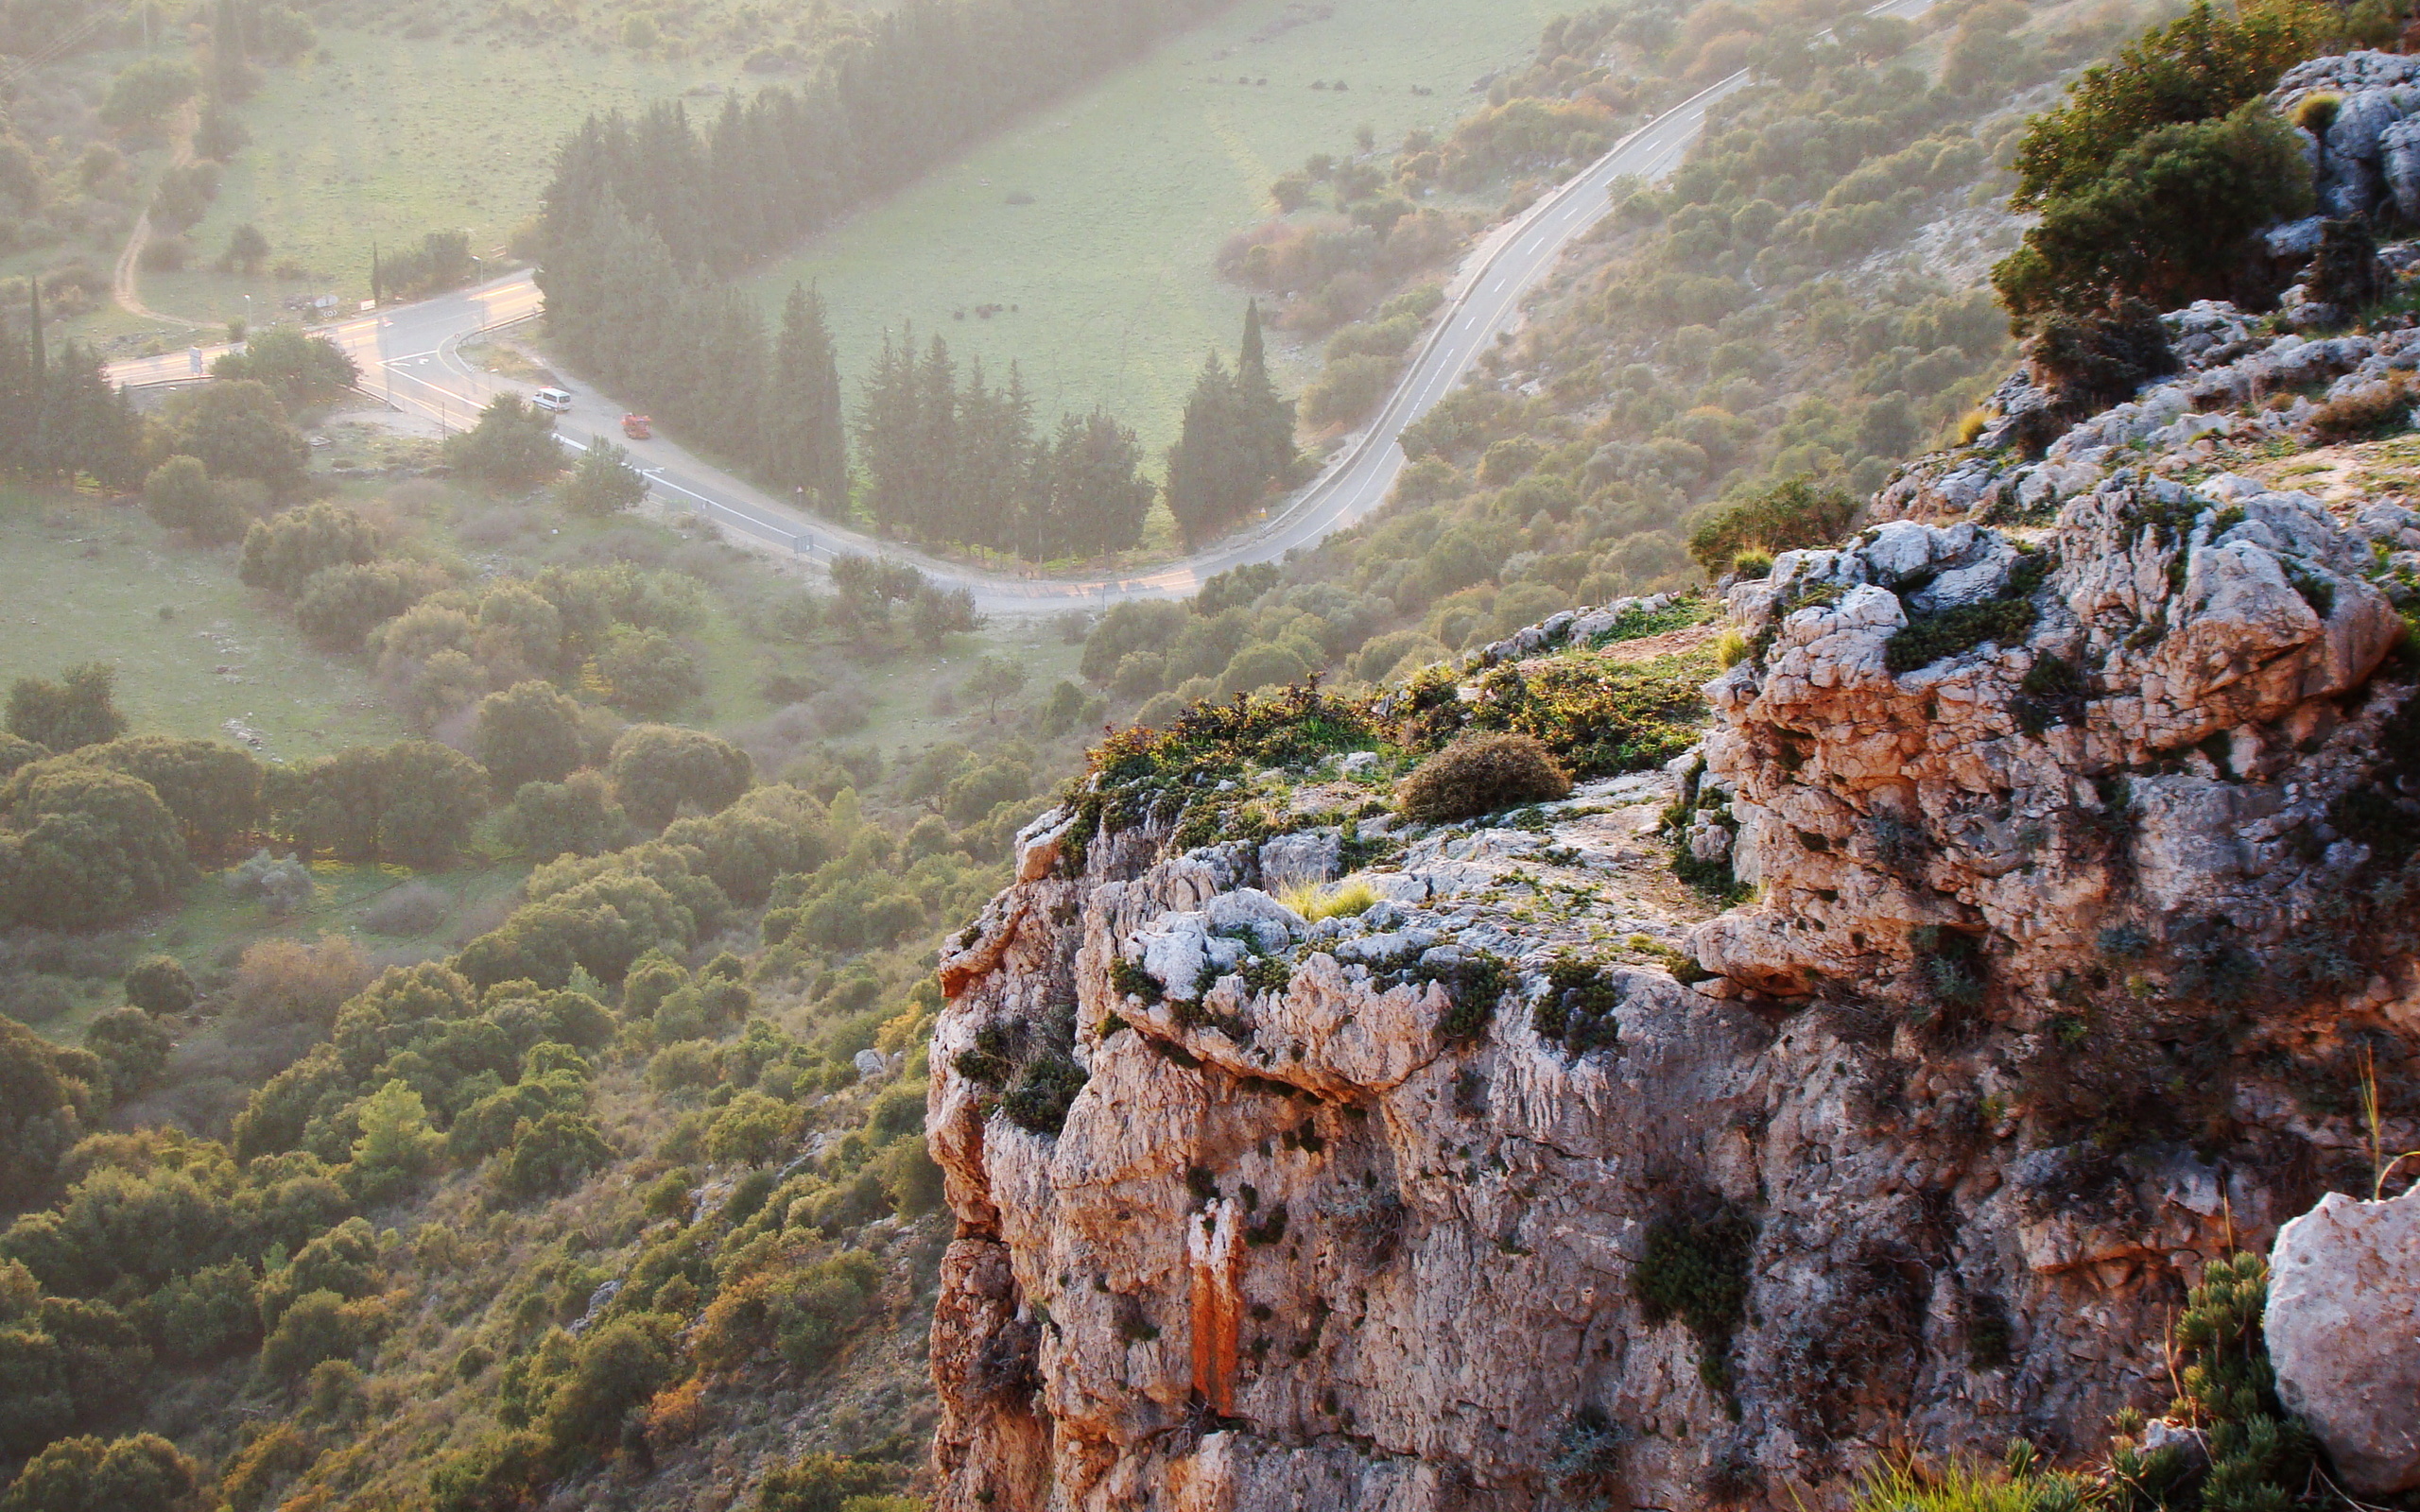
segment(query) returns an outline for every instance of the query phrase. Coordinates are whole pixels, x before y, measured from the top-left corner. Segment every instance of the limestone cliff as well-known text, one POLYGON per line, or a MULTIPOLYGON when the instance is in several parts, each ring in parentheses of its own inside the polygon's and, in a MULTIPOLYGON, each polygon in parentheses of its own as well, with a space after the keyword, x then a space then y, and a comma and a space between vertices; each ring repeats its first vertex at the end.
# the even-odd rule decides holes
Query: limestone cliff
POLYGON ((2006 445, 1935 458, 1884 494, 1885 524, 1728 591, 1729 668, 1699 647, 1713 625, 1656 642, 1707 677, 1703 749, 1673 761, 1594 729, 1585 781, 1567 800, 1434 829, 1392 817, 1387 784, 1459 725, 1532 717, 1546 688, 1619 676, 1663 623, 1639 607, 1552 624, 1354 713, 1304 700, 1286 738, 1134 740, 1103 755, 1085 791, 1021 836, 1017 879, 945 953, 928 1126, 957 1218, 932 1349, 944 1408, 934 1453, 944 1508, 1251 1508, 1821 1505, 1887 1445, 1990 1457, 2018 1435, 2061 1456, 2100 1442, 2116 1409, 2165 1402, 2164 1320, 2209 1257, 2260 1245, 2359 1163, 2352 1091, 2366 1055, 2407 1148, 2420 1001, 2406 967, 2420 723, 2399 639, 2420 520, 2379 496, 2375 448, 2314 495, 2245 475, 2312 441, 2313 398, 2260 408, 2272 387, 2396 385, 2406 337, 2279 338, 2207 306, 2171 318, 2187 371, 2027 458, 2006 445), (1378 900, 1359 912, 1294 888, 1349 874, 1378 900))

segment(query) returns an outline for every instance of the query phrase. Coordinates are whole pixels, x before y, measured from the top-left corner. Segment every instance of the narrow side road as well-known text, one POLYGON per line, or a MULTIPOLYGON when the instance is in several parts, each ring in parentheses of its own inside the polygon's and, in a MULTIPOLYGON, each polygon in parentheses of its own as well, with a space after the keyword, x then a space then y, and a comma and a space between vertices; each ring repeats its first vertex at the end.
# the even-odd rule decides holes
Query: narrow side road
MULTIPOLYGON (((1709 108, 1751 81, 1744 70, 1718 81, 1631 133, 1599 159, 1481 242, 1461 263, 1439 319, 1374 418, 1317 477, 1256 524, 1182 559, 1132 575, 1061 578, 973 569, 836 524, 708 463, 666 438, 623 442, 660 496, 755 540, 823 564, 842 553, 872 554, 912 565, 944 585, 969 589, 986 613, 1023 614, 1191 595, 1208 576, 1237 566, 1276 559, 1371 516, 1383 506, 1407 460, 1399 438, 1471 371, 1486 350, 1519 324, 1526 298, 1549 278, 1567 249, 1611 212, 1610 186, 1624 176, 1658 181, 1675 170, 1703 129, 1709 108)), ((362 367, 362 388, 452 429, 465 428, 493 396, 534 387, 478 369, 459 354, 466 339, 541 314, 543 299, 527 273, 320 329, 362 367)), ((569 443, 583 448, 594 435, 620 440, 621 404, 576 386, 574 404, 557 427, 569 443)), ((122 384, 190 382, 223 346, 114 364, 110 375, 122 384)), ((1885 0, 1866 13, 1912 18, 1931 0, 1885 0)))

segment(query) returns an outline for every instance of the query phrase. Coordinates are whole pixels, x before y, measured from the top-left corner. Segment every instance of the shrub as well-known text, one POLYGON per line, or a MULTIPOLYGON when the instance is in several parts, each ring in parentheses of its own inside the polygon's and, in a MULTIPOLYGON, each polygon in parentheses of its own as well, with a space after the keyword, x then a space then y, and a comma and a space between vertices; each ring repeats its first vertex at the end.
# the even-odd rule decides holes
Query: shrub
POLYGON ((2308 56, 2333 25, 2322 7, 2287 0, 2271 0, 2229 12, 2206 3, 2196 5, 2186 16, 2130 43, 2111 63, 2092 68, 2069 85, 2060 108, 2031 117, 2014 158, 2019 182, 2011 202, 2015 209, 2038 209, 2056 198, 2079 193, 2118 173, 2117 163, 2143 137, 2167 126, 2225 116, 2273 88, 2281 71, 2308 56))
POLYGON ((168 408, 173 452, 198 458, 213 480, 255 479, 273 494, 285 497, 301 483, 308 455, 307 441, 290 422, 285 405, 268 386, 252 380, 216 380, 171 399, 168 408))
POLYGON ((1751 1285, 1750 1265, 1757 1229, 1752 1220, 1720 1199, 1708 1197, 1697 1205, 1698 1211, 1670 1211, 1649 1227, 1642 1255, 1634 1273, 1634 1287, 1649 1323, 1678 1319, 1688 1328, 1700 1346, 1700 1375, 1710 1389, 1728 1397, 1727 1352, 1733 1336, 1744 1316, 1751 1285))
POLYGON ((123 986, 129 1004, 154 1015, 180 1015, 192 1006, 198 996, 196 985, 183 965, 174 957, 157 954, 145 957, 127 972, 123 986))
POLYGON ((452 911, 453 900, 445 891, 425 882, 413 881, 387 892, 362 912, 362 925, 377 934, 397 936, 417 936, 435 929, 452 911))
POLYGON ((856 1331, 869 1320, 869 1306, 878 1294, 881 1273, 874 1257, 860 1249, 850 1249, 806 1266, 786 1283, 773 1315, 776 1340, 785 1357, 797 1368, 813 1373, 828 1363, 856 1331))
POLYGON ((614 1153, 593 1120, 575 1112, 558 1109, 516 1129, 501 1179, 506 1191, 520 1197, 532 1197, 566 1191, 590 1173, 611 1162, 614 1153))
POLYGON ((563 507, 574 513, 594 517, 611 516, 632 507, 646 497, 648 486, 646 477, 628 464, 625 449, 600 437, 592 436, 590 443, 568 475, 557 487, 563 507))
POLYGON ((354 510, 334 503, 323 501, 253 523, 246 533, 237 574, 244 583, 290 598, 297 596, 310 578, 327 568, 369 563, 378 558, 377 532, 354 510))
POLYGON ((1913 621, 1892 634, 1885 644, 1885 668, 1896 676, 1993 642, 2005 647, 2020 643, 2031 628, 2038 614, 2033 605, 2023 598, 2005 598, 1954 607, 1913 621))
MULTIPOLYGON (((62 760, 66 763, 121 772, 148 785, 181 824, 190 851, 200 860, 215 856, 238 835, 260 823, 265 770, 261 763, 242 749, 217 742, 152 735, 119 739, 80 748, 62 760)), ((15 791, 41 772, 57 768, 48 765, 23 771, 0 792, 0 808, 13 803, 15 791)))
POLYGON ((552 418, 512 393, 504 393, 488 404, 471 430, 446 438, 445 455, 450 464, 466 474, 504 488, 526 489, 551 478, 564 467, 562 450, 554 437, 552 418))
POLYGON ((486 772, 468 757, 432 741, 406 741, 385 747, 354 747, 298 769, 280 782, 276 804, 285 828, 305 853, 327 849, 342 859, 395 861, 423 868, 443 865, 458 850, 489 800, 486 772))
POLYGON ((811 1452, 787 1465, 777 1466, 767 1473, 748 1512, 841 1512, 844 1504, 861 1498, 871 1498, 897 1484, 898 1472, 881 1464, 821 1452, 811 1452))
POLYGON ((245 532, 248 513, 232 494, 214 486, 203 463, 195 456, 181 455, 168 457, 147 475, 143 486, 144 508, 162 528, 182 531, 199 544, 216 544, 239 538, 245 532))
POLYGON ((95 662, 68 669, 57 682, 32 676, 19 678, 11 684, 7 712, 7 730, 11 735, 61 754, 88 746, 113 741, 125 732, 126 721, 113 706, 114 667, 95 662))
POLYGON ((2319 405, 2308 421, 2314 437, 2322 442, 2334 443, 2365 439, 2410 428, 2415 395, 2409 378, 2400 374, 2319 405))
POLYGON ((443 585, 443 574, 422 563, 380 561, 334 566, 308 578, 294 608, 297 627, 316 644, 331 650, 358 650, 372 628, 398 616, 443 585))
POLYGON ((487 770, 497 793, 514 793, 526 782, 560 782, 585 761, 582 718, 579 707, 545 681, 530 679, 487 697, 478 705, 472 736, 472 753, 487 770))
POLYGON ((1751 553, 1765 555, 1769 572, 1771 553, 1833 544, 1848 533, 1862 510, 1862 504, 1839 488, 1819 488, 1804 477, 1789 479, 1727 508, 1698 528, 1689 540, 1688 552, 1709 577, 1737 567, 1743 576, 1763 576, 1747 572, 1738 559, 1751 553))
POLYGON ((340 1006, 370 984, 371 965, 352 940, 330 933, 312 944, 283 938, 263 939, 245 948, 227 988, 227 1002, 238 1014, 298 1022, 325 1024, 332 1023, 340 1006))
POLYGON ((109 1441, 91 1436, 67 1438, 49 1445, 28 1461, 0 1499, 0 1512, 183 1512, 198 1487, 198 1467, 165 1439, 148 1433, 109 1441))
POLYGON ((736 747, 701 731, 660 725, 637 725, 615 740, 606 770, 618 798, 632 819, 650 831, 663 829, 685 803, 711 814, 729 806, 746 793, 753 772, 748 755, 736 747))
POLYGON ((2160 127, 2126 146, 2096 181, 2042 200, 2042 215, 2018 250, 1993 267, 1992 280, 2014 318, 2028 323, 2057 309, 2077 313, 2103 308, 2115 299, 2137 295, 2163 309, 2229 293, 2251 260, 2253 234, 2265 226, 2307 214, 2312 198, 2311 172, 2294 132, 2256 101, 2223 118, 2160 127))
POLYGON ((123 1101, 156 1082, 167 1063, 174 1040, 168 1032, 140 1007, 126 1007, 103 1014, 86 1030, 86 1047, 100 1059, 114 1100, 123 1101))
POLYGON ((351 1302, 333 1290, 315 1290, 300 1296, 285 1309, 261 1347, 260 1363, 264 1375, 291 1383, 323 1360, 350 1359, 373 1339, 376 1332, 374 1309, 364 1303, 351 1302))
MULTIPOLYGON (((332 340, 281 325, 251 335, 242 352, 231 352, 212 365, 215 378, 253 380, 267 385, 290 408, 339 400, 359 379, 358 368, 332 340)), ((253 239, 250 250, 255 263, 268 255, 268 246, 253 227, 244 226, 235 229, 235 239, 251 232, 253 239)))
POLYGON ((705 685, 695 657, 664 630, 617 625, 609 631, 606 644, 596 658, 596 669, 607 687, 606 699, 617 708, 640 715, 665 716, 702 692, 705 685))
POLYGON ((1333 885, 1306 881, 1285 888, 1279 895, 1279 901, 1307 920, 1314 922, 1327 918, 1354 917, 1365 912, 1380 900, 1367 879, 1347 879, 1333 885))
POLYGON ((675 1356, 666 1341, 641 1320, 623 1316, 604 1323, 581 1340, 568 1375, 557 1387, 547 1406, 541 1429, 560 1452, 602 1449, 617 1441, 626 1417, 671 1381, 676 1369, 675 1356))
POLYGON ((1065 1051, 1051 1045, 1027 1059, 1002 1097, 1001 1109, 1011 1122, 1029 1132, 1054 1138, 1062 1131, 1071 1104, 1089 1078, 1080 1064, 1065 1051))
POLYGON ((1449 822, 1530 803, 1561 799, 1571 791, 1571 779, 1542 742, 1530 735, 1514 733, 1463 734, 1415 769, 1398 788, 1398 805, 1406 816, 1426 823, 1449 822))
POLYGON ((629 824, 621 809, 614 805, 604 780, 594 771, 577 771, 562 782, 524 782, 501 816, 498 837, 533 860, 543 862, 567 854, 595 856, 618 848, 629 836, 629 824))
POLYGON ((191 876, 182 833, 174 816, 149 785, 121 773, 73 764, 22 774, 10 789, 12 804, 0 825, 0 919, 62 929, 88 929, 121 921, 164 902, 191 876))

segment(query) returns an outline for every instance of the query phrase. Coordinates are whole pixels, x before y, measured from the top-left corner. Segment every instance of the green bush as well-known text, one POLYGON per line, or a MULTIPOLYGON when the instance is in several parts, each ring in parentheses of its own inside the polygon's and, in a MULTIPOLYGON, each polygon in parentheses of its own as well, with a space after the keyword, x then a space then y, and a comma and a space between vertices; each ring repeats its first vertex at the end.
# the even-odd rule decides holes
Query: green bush
POLYGON ((594 1121, 577 1112, 557 1109, 516 1128, 501 1179, 506 1192, 524 1198, 551 1194, 565 1191, 591 1173, 611 1163, 615 1154, 594 1121))
POLYGON ((580 1341, 568 1376, 558 1385, 546 1407, 541 1430, 561 1453, 603 1450, 617 1444, 625 1418, 673 1379, 677 1367, 674 1354, 659 1326, 665 1319, 620 1317, 603 1323, 580 1341))
POLYGON ((1709 1389, 1729 1398, 1728 1350, 1734 1334, 1744 1318, 1751 1286, 1750 1265, 1757 1231, 1753 1221, 1726 1202, 1709 1198, 1693 1211, 1671 1211, 1650 1226, 1634 1276, 1634 1288, 1650 1324, 1678 1319, 1687 1327, 1700 1344, 1700 1375, 1709 1389))
POLYGON ((304 1292, 286 1308, 261 1346, 260 1363, 263 1373, 274 1380, 293 1383, 321 1361, 352 1358, 376 1336, 375 1311, 368 1305, 351 1302, 333 1291, 304 1292))
POLYGON ((120 773, 74 763, 45 764, 20 773, 9 790, 9 807, 0 817, 0 920, 78 931, 116 923, 163 903, 192 876, 182 828, 149 784, 120 773))
POLYGON ((198 996, 198 988, 184 966, 173 956, 154 954, 141 959, 128 971, 123 984, 128 1003, 153 1015, 178 1015, 191 1007, 198 996))
POLYGON ((164 529, 182 531, 199 544, 213 545, 240 538, 246 531, 249 513, 233 494, 213 485, 203 462, 190 455, 170 455, 148 473, 143 484, 144 507, 153 520, 164 529))
POLYGON ((561 782, 532 782, 522 784, 500 816, 498 837, 535 862, 545 862, 563 855, 596 856, 615 849, 631 839, 631 828, 619 806, 614 805, 605 781, 594 771, 578 771, 561 782))
POLYGON ((320 647, 338 651, 357 651, 373 628, 400 615, 442 586, 442 575, 423 563, 380 561, 329 567, 308 578, 295 606, 296 626, 320 647))
POLYGON ((1742 557, 1762 554, 1769 569, 1772 553, 1835 544, 1849 533, 1864 507, 1839 487, 1819 488, 1804 477, 1788 479, 1722 510, 1693 532, 1688 543, 1689 553, 1710 578, 1738 567, 1743 576, 1761 576, 1739 566, 1742 557))
POLYGON ((2034 625, 2038 613, 2032 604, 2021 598, 2007 598, 1954 607, 1911 622, 1891 635, 1885 644, 1885 668, 1896 676, 1968 651, 1989 641, 2007 648, 2022 642, 2034 625))
POLYGON ((515 793, 525 782, 561 782, 585 761, 582 716, 578 705, 545 681, 528 679, 480 701, 472 732, 472 754, 486 768, 496 793, 515 793))
POLYGON ((215 482, 236 478, 258 480, 273 496, 287 497, 302 484, 308 455, 307 441, 289 421, 285 405, 268 387, 253 380, 216 380, 172 398, 167 408, 173 452, 197 458, 215 482))
POLYGON ((554 436, 552 417, 512 393, 504 393, 488 404, 471 430, 446 438, 444 455, 451 465, 466 474, 504 489, 527 489, 551 478, 563 468, 563 454, 554 436))
MULTIPOLYGON (((214 378, 253 380, 268 386, 288 408, 332 403, 342 398, 359 380, 359 369, 332 340, 289 327, 280 326, 249 335, 244 351, 228 352, 212 365, 214 378)), ((230 253, 237 262, 266 257, 268 249, 256 228, 246 225, 235 229, 235 239, 251 233, 238 251, 238 242, 231 239, 230 253)))
POLYGON ((20 739, 47 748, 50 753, 62 754, 89 746, 113 741, 123 734, 128 724, 113 705, 114 668, 100 662, 69 668, 57 682, 32 676, 19 678, 12 683, 8 700, 7 731, 20 739))
POLYGON ((376 532, 357 512, 341 505, 323 501, 252 523, 246 534, 237 574, 244 583, 290 598, 298 596, 308 578, 328 568, 373 562, 379 555, 376 532))
POLYGON ((2031 117, 2014 157, 2018 184, 2010 201, 2015 210, 2046 208, 2053 199, 2077 195, 2118 174, 2118 163, 2141 139, 2166 127, 2229 115, 2271 89, 2285 69, 2313 54, 2335 25, 2322 7, 2298 0, 2264 0, 2228 12, 2204 0, 2180 19, 2141 38, 2106 64, 2089 69, 2068 86, 2060 108, 2031 117))
POLYGON ((28 1461, 0 1499, 0 1512, 184 1512, 199 1486, 198 1467, 166 1440, 149 1433, 108 1441, 90 1436, 65 1439, 49 1445, 28 1461))
POLYGON ((1559 799, 1569 795, 1572 780, 1543 743, 1529 734, 1497 732, 1464 734, 1421 764, 1398 787, 1398 807, 1406 816, 1423 823, 1451 822, 1530 803, 1559 799))
POLYGON ((2222 118, 2165 126, 2139 138, 2110 163, 2105 177, 2044 201, 2039 222, 2027 232, 2022 247, 1993 268, 1992 281, 2014 319, 2031 323, 2055 311, 2084 314, 2133 295, 2164 309, 2231 293, 2252 257, 2254 234, 2266 226, 2306 215, 2312 201, 2312 178, 2296 135, 2262 104, 2254 102, 2222 118))
POLYGON ((101 1060, 113 1100, 123 1102, 156 1083, 166 1067, 174 1040, 170 1034, 142 1008, 130 1006, 102 1014, 86 1030, 86 1047, 101 1060))
POLYGON ((637 725, 625 731, 614 741, 606 772, 626 812, 644 828, 657 832, 670 823, 683 803, 712 815, 733 804, 749 789, 753 766, 744 750, 702 731, 660 725, 637 725))
POLYGON ((773 1315, 776 1339, 784 1356, 797 1368, 811 1373, 821 1370, 869 1319, 869 1307, 878 1293, 882 1272, 876 1260, 862 1249, 850 1249, 805 1266, 786 1281, 773 1315))
POLYGON ((558 493, 566 510, 594 518, 614 515, 634 507, 646 497, 648 485, 644 475, 628 464, 626 450, 601 437, 594 436, 568 476, 558 485, 558 493))
POLYGON ((786 1465, 777 1466, 767 1473, 748 1512, 842 1512, 845 1503, 857 1498, 872 1497, 898 1484, 898 1472, 887 1465, 814 1451, 786 1465))

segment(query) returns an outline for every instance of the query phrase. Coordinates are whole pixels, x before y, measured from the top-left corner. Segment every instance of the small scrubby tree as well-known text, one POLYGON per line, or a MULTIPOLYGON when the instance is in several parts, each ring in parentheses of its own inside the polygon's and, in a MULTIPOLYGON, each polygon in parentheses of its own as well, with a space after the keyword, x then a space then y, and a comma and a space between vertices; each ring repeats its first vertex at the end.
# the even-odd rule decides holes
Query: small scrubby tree
POLYGON ((594 517, 609 516, 631 508, 646 497, 648 486, 644 475, 628 464, 626 450, 602 437, 594 437, 568 476, 558 486, 562 507, 575 513, 594 517))

